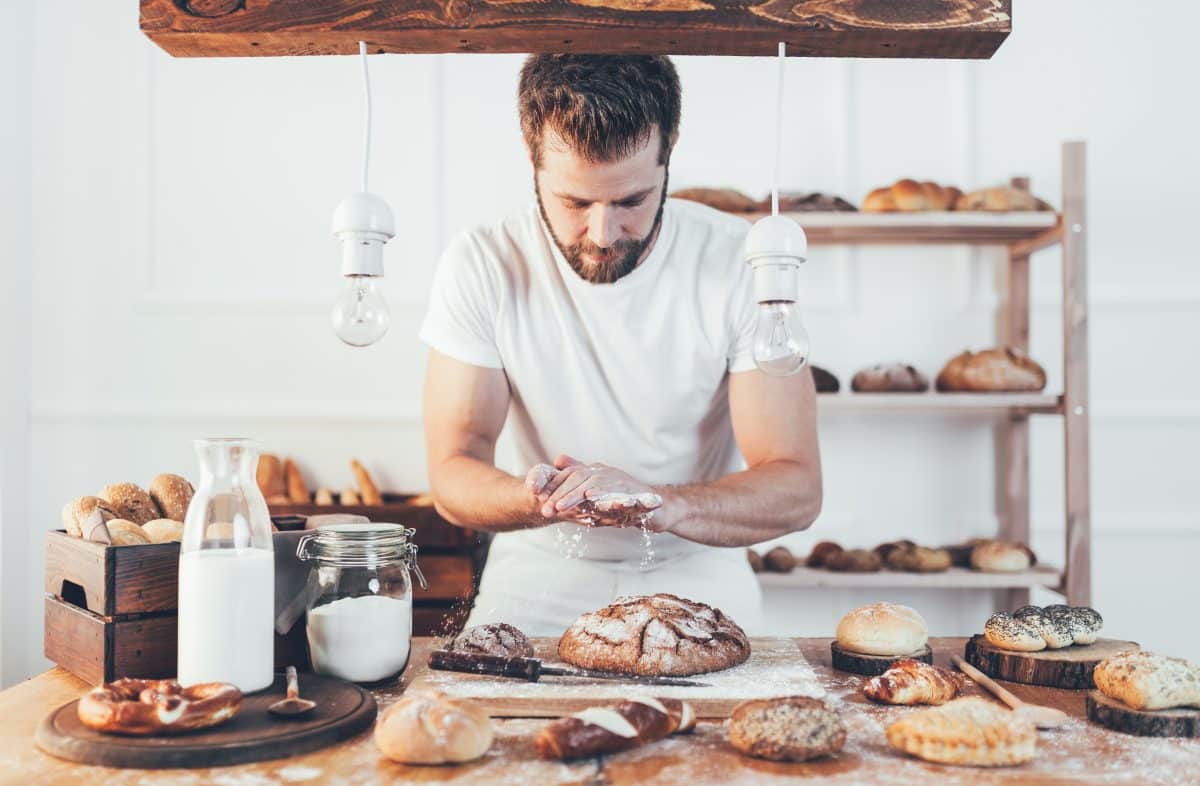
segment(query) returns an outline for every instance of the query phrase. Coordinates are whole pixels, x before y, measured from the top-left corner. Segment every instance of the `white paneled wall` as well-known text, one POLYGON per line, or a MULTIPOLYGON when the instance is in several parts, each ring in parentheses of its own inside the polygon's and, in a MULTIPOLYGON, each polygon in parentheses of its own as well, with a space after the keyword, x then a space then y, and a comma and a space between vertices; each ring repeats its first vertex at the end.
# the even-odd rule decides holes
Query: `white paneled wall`
MULTIPOLYGON (((157 471, 193 472, 189 439, 218 432, 254 435, 273 450, 296 456, 310 480, 337 487, 348 481, 348 457, 364 458, 392 489, 421 489, 426 484, 419 416, 424 353, 415 337, 437 255, 451 234, 524 206, 533 194, 514 103, 519 56, 374 56, 375 129, 370 186, 394 205, 401 231, 388 248, 385 294, 392 307, 393 328, 381 345, 360 351, 340 346, 328 327, 328 310, 338 284, 338 246, 329 234, 330 211, 359 184, 362 97, 356 58, 175 60, 155 48, 137 31, 136 4, 43 0, 33 10, 32 255, 10 257, 32 275, 32 448, 27 519, 4 518, 4 588, 6 682, 41 669, 41 538, 65 500, 120 479, 146 483, 157 471)), ((1192 614, 1199 589, 1200 509, 1195 446, 1200 440, 1200 277, 1191 236, 1200 118, 1193 103, 1189 36, 1200 14, 1171 3, 1174 26, 1153 22, 1167 0, 1108 8, 1074 1, 1017 4, 1015 33, 991 62, 790 61, 783 186, 830 191, 857 201, 872 187, 906 174, 978 187, 1029 174, 1036 193, 1059 202, 1059 141, 1080 137, 1089 141, 1095 598, 1113 633, 1170 652, 1200 659, 1200 634, 1177 622, 1192 614)), ((936 543, 993 531, 991 425, 971 418, 892 418, 830 413, 821 420, 827 510, 812 532, 790 539, 799 550, 822 537, 862 546, 901 536, 936 543)), ((932 374, 951 353, 993 340, 995 252, 953 248, 818 248, 806 270, 805 299, 818 362, 843 378, 868 363, 903 359, 932 374)), ((685 89, 683 131, 671 165, 672 186, 730 184, 760 196, 769 188, 774 64, 768 60, 677 58, 685 89)), ((1051 562, 1062 551, 1061 427, 1056 419, 1035 420, 1032 457, 1034 546, 1051 562)), ((1033 259, 1033 354, 1048 367, 1052 389, 1062 389, 1058 251, 1033 259)), ((849 605, 878 597, 811 590, 774 594, 769 609, 781 630, 822 636, 849 605)), ((919 605, 938 634, 977 629, 991 601, 985 594, 910 592, 891 597, 919 605)))

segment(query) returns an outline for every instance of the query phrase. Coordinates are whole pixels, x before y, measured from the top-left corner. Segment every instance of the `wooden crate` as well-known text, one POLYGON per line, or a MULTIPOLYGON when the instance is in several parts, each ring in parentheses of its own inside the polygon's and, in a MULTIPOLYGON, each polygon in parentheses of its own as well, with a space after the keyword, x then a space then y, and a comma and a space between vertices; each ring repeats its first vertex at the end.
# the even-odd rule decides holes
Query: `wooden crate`
POLYGON ((47 533, 45 549, 45 591, 49 595, 61 598, 74 605, 105 617, 123 616, 173 610, 177 608, 179 548, 178 542, 132 546, 113 546, 72 537, 61 529, 47 533))
POLYGON ((173 676, 176 671, 177 633, 177 615, 173 611, 139 617, 120 618, 104 617, 90 612, 60 598, 47 596, 45 600, 44 652, 46 657, 89 683, 97 684, 123 677, 160 678, 173 676))

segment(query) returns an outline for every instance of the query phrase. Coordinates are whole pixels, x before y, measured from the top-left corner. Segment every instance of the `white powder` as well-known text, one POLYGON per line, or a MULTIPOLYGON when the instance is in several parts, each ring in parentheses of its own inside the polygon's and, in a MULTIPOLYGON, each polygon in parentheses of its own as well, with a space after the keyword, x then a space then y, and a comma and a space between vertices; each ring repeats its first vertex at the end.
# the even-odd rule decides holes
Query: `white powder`
POLYGON ((378 595, 340 599, 314 609, 308 614, 307 635, 314 671, 355 682, 376 682, 395 675, 403 669, 409 658, 412 618, 411 601, 378 595))

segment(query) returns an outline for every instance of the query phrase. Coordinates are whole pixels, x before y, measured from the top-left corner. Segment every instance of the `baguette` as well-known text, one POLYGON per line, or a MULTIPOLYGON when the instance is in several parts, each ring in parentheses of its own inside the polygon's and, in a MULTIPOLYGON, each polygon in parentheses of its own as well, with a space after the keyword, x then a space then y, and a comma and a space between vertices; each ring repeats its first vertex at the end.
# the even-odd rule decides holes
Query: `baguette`
POLYGON ((297 466, 289 457, 284 464, 284 471, 288 501, 297 504, 306 504, 310 503, 309 491, 297 466))
POLYGON ((351 465, 358 487, 358 493, 363 505, 379 505, 383 503, 382 497, 379 490, 365 466, 356 459, 351 459, 351 465))

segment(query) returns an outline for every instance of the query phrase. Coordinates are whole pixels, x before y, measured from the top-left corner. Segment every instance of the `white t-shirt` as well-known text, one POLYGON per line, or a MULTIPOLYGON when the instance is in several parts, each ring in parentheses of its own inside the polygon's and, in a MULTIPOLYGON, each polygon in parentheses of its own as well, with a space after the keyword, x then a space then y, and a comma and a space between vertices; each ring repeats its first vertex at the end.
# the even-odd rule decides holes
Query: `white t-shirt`
MULTIPOLYGON (((420 339, 439 353, 473 365, 505 370, 511 391, 509 420, 519 465, 503 468, 521 477, 533 466, 565 453, 583 461, 610 464, 651 485, 710 481, 745 467, 734 440, 727 397, 728 373, 752 370, 755 317, 751 270, 741 256, 748 222, 696 203, 667 199, 658 236, 648 256, 628 275, 611 284, 593 284, 580 278, 565 261, 534 204, 499 223, 459 234, 441 257, 420 339)), ((565 537, 581 543, 584 559, 638 560, 645 549, 638 529, 594 528, 567 523, 507 534, 557 552, 565 537)), ((658 561, 704 547, 666 533, 653 536, 654 555, 658 561)))

